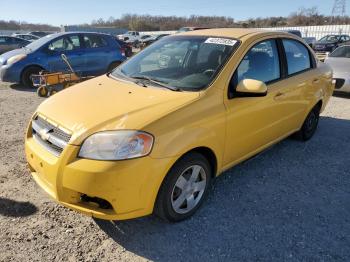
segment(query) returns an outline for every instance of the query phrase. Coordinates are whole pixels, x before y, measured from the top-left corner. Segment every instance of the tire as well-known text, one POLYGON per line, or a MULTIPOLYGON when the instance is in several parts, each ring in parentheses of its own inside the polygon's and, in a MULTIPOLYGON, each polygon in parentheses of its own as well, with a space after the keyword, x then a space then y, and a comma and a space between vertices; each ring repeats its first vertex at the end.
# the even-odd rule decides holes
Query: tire
POLYGON ((299 140, 306 141, 312 138, 312 137, 316 131, 318 126, 320 111, 321 108, 319 104, 317 104, 310 112, 307 116, 303 124, 301 129, 296 133, 296 136, 299 140))
POLYGON ((34 88, 31 78, 31 75, 39 74, 39 72, 43 70, 42 68, 35 66, 30 66, 26 68, 25 68, 22 73, 21 76, 21 84, 22 84, 26 87, 30 88, 34 88))
POLYGON ((196 212, 204 200, 208 192, 211 183, 212 171, 211 167, 207 159, 201 154, 194 152, 187 154, 175 163, 168 173, 162 184, 157 197, 154 213, 159 217, 169 222, 178 222, 188 218, 196 212))
POLYGON ((58 91, 55 89, 51 89, 48 93, 48 97, 49 97, 57 93, 58 91))
POLYGON ((108 67, 107 71, 110 72, 121 64, 121 62, 119 61, 115 62, 112 62, 108 67))
POLYGON ((48 91, 47 87, 45 86, 40 86, 37 90, 37 95, 40 97, 47 97, 49 92, 48 91))

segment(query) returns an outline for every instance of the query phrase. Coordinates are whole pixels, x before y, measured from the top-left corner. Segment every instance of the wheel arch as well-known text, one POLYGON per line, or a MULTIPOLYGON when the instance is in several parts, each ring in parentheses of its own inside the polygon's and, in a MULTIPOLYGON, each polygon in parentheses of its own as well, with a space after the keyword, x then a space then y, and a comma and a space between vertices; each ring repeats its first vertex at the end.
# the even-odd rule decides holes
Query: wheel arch
POLYGON ((28 64, 30 65, 26 65, 21 71, 20 75, 20 79, 22 79, 23 74, 25 70, 31 67, 36 67, 40 68, 45 71, 47 70, 41 65, 37 64, 28 64))

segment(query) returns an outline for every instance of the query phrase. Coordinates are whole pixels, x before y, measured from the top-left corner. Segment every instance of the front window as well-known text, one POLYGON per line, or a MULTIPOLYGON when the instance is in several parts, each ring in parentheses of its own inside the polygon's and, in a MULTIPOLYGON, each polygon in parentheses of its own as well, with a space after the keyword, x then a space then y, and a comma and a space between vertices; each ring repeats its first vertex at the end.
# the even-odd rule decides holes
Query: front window
POLYGON ((71 36, 66 36, 59 39, 49 44, 48 49, 52 51, 59 51, 57 52, 64 51, 69 51, 80 48, 80 40, 78 35, 69 35, 71 36))
MULTIPOLYGON (((174 37, 164 38, 156 42, 132 58, 112 72, 112 76, 117 77, 126 77, 130 79, 136 79, 153 80, 165 86, 188 91, 193 91, 200 90, 206 87, 211 83, 238 45, 237 40, 226 38, 216 38, 204 36, 172 36, 174 37)), ((152 84, 151 80, 146 84, 152 84)))
POLYGON ((275 40, 268 40, 259 43, 252 48, 245 56, 241 62, 236 72, 237 76, 237 83, 245 79, 252 79, 261 81, 267 83, 271 81, 276 80, 280 78, 280 67, 278 51, 275 40))
POLYGON ((329 56, 330 57, 335 57, 346 58, 350 58, 350 46, 342 46, 338 48, 332 52, 329 56))

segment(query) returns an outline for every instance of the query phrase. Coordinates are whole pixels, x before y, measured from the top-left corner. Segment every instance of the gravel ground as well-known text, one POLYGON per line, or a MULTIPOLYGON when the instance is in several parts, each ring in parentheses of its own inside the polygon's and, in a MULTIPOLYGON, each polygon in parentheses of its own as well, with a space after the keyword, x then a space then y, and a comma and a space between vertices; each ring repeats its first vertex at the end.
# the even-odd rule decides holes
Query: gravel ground
POLYGON ((312 141, 304 143, 290 139, 285 140, 262 154, 226 172, 216 180, 211 193, 205 204, 192 219, 176 224, 167 224, 154 217, 150 217, 122 222, 111 222, 91 219, 69 210, 54 203, 33 181, 27 168, 24 156, 23 139, 28 119, 42 100, 35 93, 18 87, 0 83, 0 261, 142 261, 146 260, 165 261, 350 261, 350 102, 349 97, 333 97, 321 119, 319 129, 312 141))

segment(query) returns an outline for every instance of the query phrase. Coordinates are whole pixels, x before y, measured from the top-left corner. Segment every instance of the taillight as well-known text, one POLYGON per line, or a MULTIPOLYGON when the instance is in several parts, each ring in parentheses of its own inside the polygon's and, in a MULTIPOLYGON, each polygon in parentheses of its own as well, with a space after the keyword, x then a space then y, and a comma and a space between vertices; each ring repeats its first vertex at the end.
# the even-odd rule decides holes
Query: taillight
POLYGON ((120 51, 123 56, 126 56, 125 50, 126 51, 124 47, 122 47, 121 46, 120 51))

